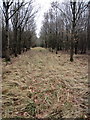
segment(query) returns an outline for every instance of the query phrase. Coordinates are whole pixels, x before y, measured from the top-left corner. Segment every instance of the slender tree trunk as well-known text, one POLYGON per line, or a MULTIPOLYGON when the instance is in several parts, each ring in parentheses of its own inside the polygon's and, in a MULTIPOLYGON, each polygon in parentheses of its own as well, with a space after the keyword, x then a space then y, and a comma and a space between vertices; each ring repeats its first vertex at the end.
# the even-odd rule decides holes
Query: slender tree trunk
POLYGON ((87 39, 88 45, 88 49, 90 52, 90 0, 88 3, 88 19, 87 32, 87 39))
POLYGON ((14 50, 13 51, 16 58, 17 56, 17 29, 15 27, 14 34, 14 42, 13 40, 14 44, 14 50))
POLYGON ((56 54, 58 54, 58 38, 57 37, 58 33, 58 29, 57 26, 58 28, 57 23, 57 6, 56 9, 56 54))
POLYGON ((22 37, 21 39, 22 32, 21 31, 21 27, 19 27, 19 32, 18 45, 18 54, 21 54, 21 51, 22 45, 21 41, 22 37))
POLYGON ((73 52, 74 54, 73 50, 74 48, 73 41, 73 36, 71 40, 71 44, 70 55, 70 61, 73 62, 73 52))
POLYGON ((72 32, 71 43, 70 56, 70 61, 73 62, 73 58, 74 50, 74 46, 75 34, 75 28, 76 24, 75 21, 76 23, 75 12, 76 6, 76 2, 72 2, 71 5, 73 18, 72 25, 72 32))
POLYGON ((10 57, 9 44, 9 26, 8 13, 8 8, 6 8, 6 21, 5 34, 6 44, 5 53, 5 57, 6 61, 10 61, 10 57))
POLYGON ((75 54, 79 53, 78 52, 78 41, 76 41, 75 44, 75 54))

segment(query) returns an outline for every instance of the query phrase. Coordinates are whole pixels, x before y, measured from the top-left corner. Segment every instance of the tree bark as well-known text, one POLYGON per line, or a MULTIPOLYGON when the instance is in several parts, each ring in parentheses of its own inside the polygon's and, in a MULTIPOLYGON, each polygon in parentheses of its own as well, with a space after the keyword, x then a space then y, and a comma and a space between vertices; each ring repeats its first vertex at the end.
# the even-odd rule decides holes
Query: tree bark
POLYGON ((13 40, 14 44, 14 48, 13 51, 16 58, 17 56, 17 29, 15 27, 14 34, 14 42, 13 40))
POLYGON ((6 9, 6 16, 5 21, 6 21, 5 34, 6 44, 5 47, 6 45, 5 52, 5 57, 6 61, 10 61, 10 57, 9 44, 9 26, 8 13, 8 6, 4 9, 6 9))
POLYGON ((76 23, 75 25, 76 20, 75 15, 76 3, 75 1, 71 3, 72 13, 73 17, 72 24, 72 31, 71 35, 72 33, 71 42, 70 57, 70 61, 73 62, 73 58, 74 50, 74 46, 75 34, 75 29, 76 23))
POLYGON ((19 32, 18 45, 18 54, 21 54, 21 50, 22 46, 21 41, 22 37, 21 36, 22 34, 21 27, 19 27, 19 32))
POLYGON ((75 54, 79 53, 78 52, 78 41, 75 41, 75 54))

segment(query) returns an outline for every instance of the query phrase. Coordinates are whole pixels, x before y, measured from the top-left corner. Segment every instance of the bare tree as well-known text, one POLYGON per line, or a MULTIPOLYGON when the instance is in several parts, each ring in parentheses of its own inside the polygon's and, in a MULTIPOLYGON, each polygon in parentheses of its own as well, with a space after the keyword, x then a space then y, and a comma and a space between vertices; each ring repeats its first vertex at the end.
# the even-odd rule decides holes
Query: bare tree
POLYGON ((21 2, 20 6, 13 12, 14 13, 10 15, 9 12, 10 14, 10 7, 12 6, 13 2, 13 0, 6 0, 8 1, 3 0, 3 9, 2 10, 4 15, 5 23, 5 42, 6 40, 5 49, 5 55, 6 61, 10 61, 10 57, 9 44, 10 44, 9 41, 9 21, 15 14, 24 4, 24 2, 21 2))
MULTIPOLYGON (((33 19, 31 18, 35 16, 35 13, 34 15, 35 11, 34 13, 32 13, 33 9, 32 4, 32 0, 30 0, 27 4, 27 9, 24 5, 22 8, 23 9, 21 9, 13 16, 11 20, 12 22, 14 32, 14 36, 13 39, 14 37, 13 43, 14 41, 13 51, 16 57, 18 53, 21 54, 21 37, 25 27, 25 25, 26 27, 30 19, 33 19)), ((20 3, 19 0, 17 4, 16 2, 11 11, 15 11, 15 9, 17 9, 20 5, 20 3)))
POLYGON ((86 3, 82 1, 78 2, 76 1, 78 0, 70 0, 70 4, 69 4, 71 8, 71 16, 68 16, 65 11, 62 11, 64 10, 59 7, 59 4, 56 4, 54 1, 52 5, 53 9, 54 7, 58 8, 69 21, 70 21, 71 25, 71 42, 70 57, 70 61, 72 62, 73 61, 74 47, 75 38, 77 37, 75 37, 76 33, 76 28, 77 24, 79 21, 81 16, 87 7, 87 4, 84 4, 86 3))

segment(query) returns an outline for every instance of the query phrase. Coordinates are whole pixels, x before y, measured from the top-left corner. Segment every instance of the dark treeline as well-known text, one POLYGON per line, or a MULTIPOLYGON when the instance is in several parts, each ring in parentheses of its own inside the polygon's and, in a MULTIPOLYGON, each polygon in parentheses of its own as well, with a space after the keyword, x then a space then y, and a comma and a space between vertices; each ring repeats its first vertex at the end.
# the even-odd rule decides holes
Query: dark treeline
POLYGON ((19 2, 19 0, 17 1, 10 0, 6 1, 3 0, 2 3, 3 1, 2 14, 2 57, 4 57, 6 61, 10 61, 11 54, 12 55, 16 56, 15 57, 19 54, 21 54, 21 53, 30 49, 30 47, 34 45, 34 40, 36 39, 35 28, 35 20, 34 22, 35 15, 37 12, 37 10, 34 10, 33 5, 33 0, 27 1, 29 2, 24 2, 23 0, 19 2), (32 40, 33 38, 33 42, 32 40))
POLYGON ((64 3, 54 2, 52 3, 49 12, 45 13, 44 18, 43 24, 40 36, 41 44, 41 46, 48 48, 52 51, 55 50, 57 54, 59 50, 63 50, 71 52, 70 53, 70 61, 73 61, 73 56, 74 52, 76 54, 78 53, 85 54, 89 48, 90 51, 90 1, 88 2, 79 1, 79 2, 71 0, 70 2, 62 2, 64 3))

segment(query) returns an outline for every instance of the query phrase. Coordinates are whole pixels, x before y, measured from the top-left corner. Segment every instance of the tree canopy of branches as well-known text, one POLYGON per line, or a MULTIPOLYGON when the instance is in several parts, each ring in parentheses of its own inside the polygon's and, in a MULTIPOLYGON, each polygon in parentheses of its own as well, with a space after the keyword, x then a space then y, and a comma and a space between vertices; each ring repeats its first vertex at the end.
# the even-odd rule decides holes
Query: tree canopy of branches
POLYGON ((42 44, 43 42, 43 46, 50 48, 53 52, 53 49, 55 49, 57 54, 59 50, 63 50, 71 52, 70 53, 70 60, 72 63, 73 59, 73 55, 79 53, 86 53, 86 51, 88 47, 88 42, 87 42, 89 38, 89 30, 90 32, 88 25, 89 27, 90 14, 88 14, 90 11, 90 7, 88 2, 79 1, 75 0, 70 0, 70 2, 65 2, 61 3, 57 2, 53 2, 50 9, 44 16, 43 26, 42 27, 41 34, 40 38, 43 39, 42 44))
POLYGON ((24 2, 24 0, 23 0, 19 2, 19 0, 18 1, 8 0, 7 1, 3 0, 2 3, 3 1, 3 6, 2 11, 3 15, 2 16, 2 57, 5 57, 6 61, 10 61, 10 57, 11 55, 18 56, 16 55, 21 54, 22 50, 24 53, 25 49, 27 51, 29 49, 30 49, 32 41, 33 36, 36 36, 35 31, 35 20, 34 22, 35 15, 37 12, 38 11, 34 9, 33 4, 33 0, 27 1, 29 2, 24 2))

